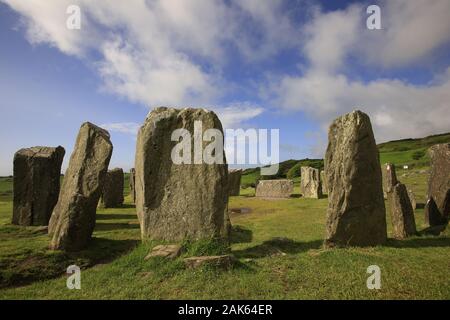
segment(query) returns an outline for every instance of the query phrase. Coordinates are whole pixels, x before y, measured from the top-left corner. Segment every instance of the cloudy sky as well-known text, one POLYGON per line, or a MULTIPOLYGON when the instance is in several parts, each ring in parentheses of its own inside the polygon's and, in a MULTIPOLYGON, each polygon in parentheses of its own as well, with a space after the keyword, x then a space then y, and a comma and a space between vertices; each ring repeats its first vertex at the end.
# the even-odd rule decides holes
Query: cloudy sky
POLYGON ((226 128, 280 128, 281 159, 311 157, 321 157, 326 143, 326 132, 331 119, 357 108, 370 114, 378 142, 450 131, 450 0, 405 0, 358 2, 353 1, 203 0, 136 0, 124 1, 102 0, 0 0, 0 175, 11 175, 13 153, 20 148, 37 145, 62 146, 66 148, 66 166, 80 124, 88 120, 109 129, 115 147, 111 165, 130 169, 134 160, 136 131, 150 109, 156 106, 198 106, 215 109, 226 128), (375 3, 381 7, 381 30, 367 30, 367 6, 375 3), (73 3, 81 8, 81 30, 71 30, 66 27, 67 7, 73 3))

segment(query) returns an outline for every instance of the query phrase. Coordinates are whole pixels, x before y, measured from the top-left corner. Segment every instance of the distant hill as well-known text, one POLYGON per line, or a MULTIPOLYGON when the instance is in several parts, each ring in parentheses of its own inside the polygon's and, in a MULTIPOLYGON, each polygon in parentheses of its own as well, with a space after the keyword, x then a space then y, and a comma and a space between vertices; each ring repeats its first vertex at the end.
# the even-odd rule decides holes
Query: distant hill
MULTIPOLYGON (((427 153, 427 149, 434 144, 445 143, 450 143, 450 132, 441 134, 433 135, 422 138, 412 139, 413 138, 391 141, 378 144, 378 148, 380 155, 380 164, 390 162, 399 167, 407 165, 411 168, 420 168, 429 166, 429 157, 427 153)), ((298 160, 290 159, 280 163, 280 168, 278 174, 270 177, 261 177, 259 173, 261 168, 257 167, 244 170, 241 183, 244 186, 254 186, 258 179, 268 179, 295 178, 300 176, 300 166, 311 166, 319 169, 323 169, 323 159, 306 159, 298 160)))

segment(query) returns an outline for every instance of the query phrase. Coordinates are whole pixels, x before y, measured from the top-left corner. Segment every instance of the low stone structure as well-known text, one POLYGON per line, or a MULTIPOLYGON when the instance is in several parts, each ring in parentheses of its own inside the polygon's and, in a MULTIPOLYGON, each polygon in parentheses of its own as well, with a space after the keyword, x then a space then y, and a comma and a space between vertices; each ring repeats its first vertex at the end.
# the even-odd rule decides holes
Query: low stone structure
POLYGON ((231 196, 239 196, 240 192, 240 187, 242 171, 241 169, 233 169, 228 171, 228 195, 231 196))
MULTIPOLYGON (((203 109, 186 108, 182 109, 159 107, 150 112, 138 133, 135 162, 136 178, 136 207, 141 229, 141 235, 143 239, 156 239, 170 241, 178 241, 186 239, 221 238, 228 238, 230 226, 227 209, 228 197, 228 169, 226 163, 216 163, 208 164, 203 161, 195 164, 195 154, 190 146, 195 145, 195 138, 209 129, 218 129, 210 132, 223 133, 221 122, 214 112, 203 109), (194 155, 189 163, 175 163, 171 157, 182 142, 189 146, 189 152, 194 155), (172 134, 176 131, 182 134, 181 141, 172 141, 172 134), (202 132, 194 132, 194 127, 201 125, 202 132)), ((209 146, 210 142, 202 140, 202 150, 209 146)), ((225 154, 223 151, 218 157, 222 156, 225 162, 225 154)), ((217 143, 224 142, 213 140, 217 143)))
POLYGON ((56 147, 39 147, 34 147, 21 149, 15 153, 14 157, 13 168, 14 172, 13 177, 13 212, 12 223, 17 225, 28 226, 47 226, 54 207, 57 203, 60 187, 61 167, 65 153, 64 148, 60 146, 56 147))
POLYGON ((124 174, 122 168, 115 168, 108 171, 105 178, 102 189, 101 201, 100 205, 105 208, 117 208, 122 206, 124 201, 123 191, 124 187, 124 174))
POLYGON ((393 237, 397 239, 403 239, 416 234, 416 227, 413 208, 412 207, 405 184, 397 183, 391 190, 388 194, 389 195, 390 207, 391 219, 393 227, 393 237))
POLYGON ((230 255, 221 255, 217 256, 202 256, 185 258, 184 261, 186 267, 191 268, 198 268, 207 265, 211 266, 225 269, 229 269, 232 266, 234 258, 230 255))
POLYGON ((131 170, 130 168, 129 181, 130 194, 132 203, 135 203, 136 194, 135 187, 135 169, 133 168, 131 170))
POLYGON ((429 153, 431 161, 431 171, 428 183, 428 197, 425 209, 425 221, 431 226, 446 224, 450 217, 450 143, 445 143, 432 146, 429 150, 429 153))
POLYGON ((384 198, 386 199, 388 198, 388 194, 392 191, 393 187, 399 182, 396 175, 395 165, 391 163, 387 163, 384 165, 383 174, 383 190, 384 198))
POLYGON ((333 121, 328 132, 328 145, 325 157, 325 170, 328 189, 328 202, 325 247, 340 246, 373 246, 385 243, 387 239, 386 214, 382 186, 382 176, 377 146, 374 137, 370 120, 367 114, 360 111, 354 111, 333 121))
POLYGON ((64 178, 58 201, 55 207, 49 223, 49 233, 51 237, 50 246, 51 249, 60 249, 68 251, 76 251, 85 247, 91 239, 92 233, 94 229, 96 220, 96 211, 113 148, 110 139, 109 132, 86 121, 81 127, 77 137, 74 149, 69 162, 69 165, 64 178))
POLYGON ((312 167, 301 167, 301 192, 304 198, 315 198, 317 199, 322 197, 322 186, 320 178, 320 174, 319 170, 312 167))
POLYGON ((147 260, 154 257, 159 257, 171 259, 178 258, 176 257, 180 256, 183 251, 183 247, 181 245, 175 244, 171 244, 167 245, 158 245, 154 247, 151 251, 143 260, 147 260))
POLYGON ((292 194, 294 189, 294 185, 292 180, 284 179, 280 179, 278 180, 260 180, 256 187, 256 194, 255 192, 256 197, 271 198, 289 198, 292 194))

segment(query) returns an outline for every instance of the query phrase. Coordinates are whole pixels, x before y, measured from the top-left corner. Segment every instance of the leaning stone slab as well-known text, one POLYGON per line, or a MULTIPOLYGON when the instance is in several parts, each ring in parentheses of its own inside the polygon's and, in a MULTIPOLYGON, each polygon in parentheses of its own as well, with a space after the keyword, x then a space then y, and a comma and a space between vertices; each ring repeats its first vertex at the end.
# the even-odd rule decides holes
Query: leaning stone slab
MULTIPOLYGON (((194 125, 201 124, 202 129, 201 134, 210 129, 218 129, 210 132, 223 133, 221 122, 214 112, 203 109, 195 109, 191 108, 179 109, 160 107, 150 112, 138 133, 135 162, 136 178, 136 207, 141 229, 141 235, 143 239, 156 239, 168 241, 177 241, 188 239, 228 238, 229 223, 227 210, 228 194, 228 183, 227 179, 228 171, 224 152, 218 156, 222 155, 224 163, 216 163, 208 164, 201 160, 199 164, 194 163, 195 157, 191 156, 191 162, 185 163, 175 163, 172 159, 172 152, 178 152, 174 148, 182 142, 191 142, 190 153, 194 147, 195 139, 194 125), (179 141, 172 141, 172 133, 177 129, 184 134, 179 141)), ((207 141, 203 141, 201 146, 203 150, 211 143, 207 141)))
POLYGON ((161 245, 155 246, 152 250, 143 260, 147 260, 154 257, 159 257, 171 259, 178 258, 176 257, 180 256, 183 250, 183 246, 174 244, 172 245, 161 245))
POLYGON ((256 187, 256 197, 271 198, 288 198, 292 195, 294 187, 292 180, 284 179, 277 180, 260 180, 256 187))
POLYGON ((387 239, 386 214, 382 186, 382 176, 378 152, 374 137, 370 120, 366 114, 360 111, 354 111, 333 121, 328 132, 328 145, 325 157, 325 171, 329 194, 328 203, 325 246, 329 247, 338 246, 372 246, 383 244, 387 239))
POLYGON ((432 146, 429 150, 429 153, 431 161, 431 171, 428 183, 428 199, 425 208, 425 221, 431 226, 446 224, 450 217, 450 143, 445 143, 432 146))
POLYGON ((416 234, 416 227, 414 215, 414 211, 411 204, 405 184, 397 183, 391 190, 389 194, 391 219, 393 227, 393 237, 397 239, 404 239, 408 237, 416 234))
POLYGON ((231 196, 239 196, 240 192, 240 187, 242 171, 241 169, 233 169, 228 171, 228 195, 231 196))
POLYGON ((186 267, 191 268, 198 268, 207 265, 221 268, 225 269, 229 269, 232 266, 233 262, 233 256, 229 255, 221 255, 219 256, 202 256, 185 258, 184 261, 186 267))
POLYGON ((398 182, 396 174, 395 165, 391 163, 387 163, 384 165, 383 174, 383 190, 384 196, 387 200, 388 195, 392 190, 393 188, 398 182))
POLYGON ((55 148, 51 147, 36 147, 21 149, 15 153, 14 157, 13 194, 13 212, 12 223, 17 225, 28 226, 44 226, 48 224, 51 215, 54 207, 57 203, 60 186, 61 167, 65 152, 63 147, 59 146, 55 148))
POLYGON ((123 191, 124 185, 124 174, 122 168, 114 168, 116 169, 109 170, 106 175, 103 185, 101 199, 101 206, 105 208, 118 208, 122 206, 124 201, 123 191))
POLYGON ((113 147, 111 143, 109 133, 105 130, 87 122, 82 125, 78 134, 73 152, 70 159, 68 168, 65 175, 60 193, 59 199, 55 207, 49 223, 49 233, 51 237, 50 246, 51 249, 60 249, 68 251, 74 251, 79 250, 85 247, 91 239, 92 233, 94 229, 96 220, 96 210, 112 152, 113 147))
POLYGON ((129 184, 130 192, 132 203, 135 203, 136 194, 135 187, 135 170, 133 167, 130 171, 129 178, 129 184))
POLYGON ((319 170, 312 167, 301 167, 301 191, 304 198, 315 198, 317 199, 322 197, 322 187, 320 178, 320 174, 319 170))

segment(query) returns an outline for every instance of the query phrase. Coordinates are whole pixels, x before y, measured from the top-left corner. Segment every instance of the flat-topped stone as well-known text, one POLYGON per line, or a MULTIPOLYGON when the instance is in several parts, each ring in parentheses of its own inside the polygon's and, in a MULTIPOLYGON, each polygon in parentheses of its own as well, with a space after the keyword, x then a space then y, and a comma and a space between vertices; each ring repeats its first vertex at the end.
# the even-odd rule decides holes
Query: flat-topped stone
POLYGON ((293 181, 286 179, 281 179, 277 180, 260 180, 256 187, 256 197, 271 198, 288 198, 292 195, 294 188, 293 181))

